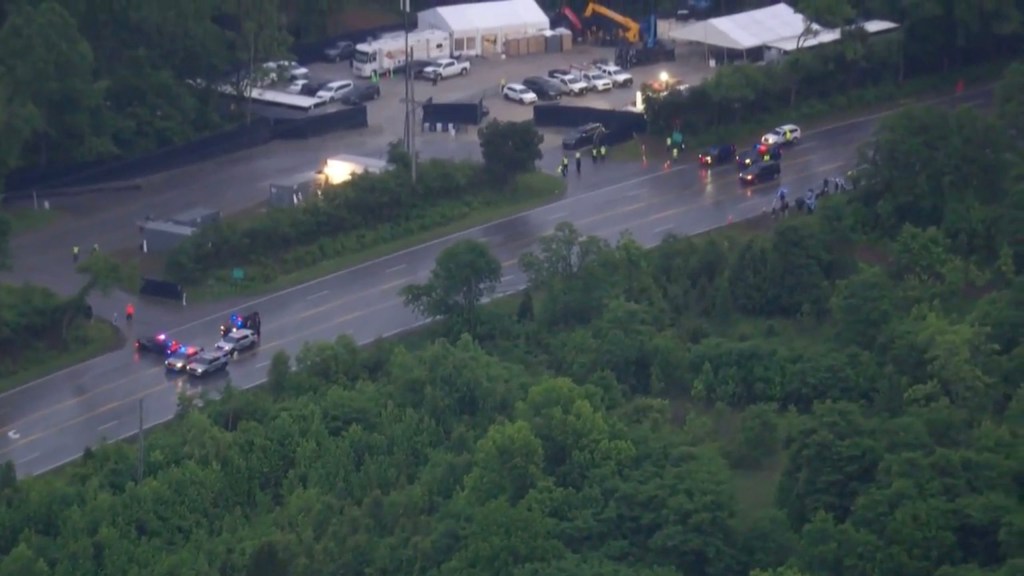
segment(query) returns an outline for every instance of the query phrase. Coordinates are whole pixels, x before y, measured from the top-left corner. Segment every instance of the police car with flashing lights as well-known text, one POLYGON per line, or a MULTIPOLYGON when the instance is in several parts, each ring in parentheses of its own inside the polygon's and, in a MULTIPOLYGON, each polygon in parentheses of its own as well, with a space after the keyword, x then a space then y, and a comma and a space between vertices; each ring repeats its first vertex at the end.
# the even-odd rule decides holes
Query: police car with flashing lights
POLYGON ((135 347, 138 352, 146 352, 167 355, 175 353, 182 346, 178 342, 168 337, 164 334, 158 334, 153 336, 145 337, 137 339, 135 343, 135 347))
POLYGON ((201 347, 185 346, 180 348, 169 356, 165 362, 165 368, 170 371, 179 372, 184 372, 187 368, 189 363, 205 350, 201 347))
POLYGON ((223 337, 238 329, 248 329, 253 331, 259 336, 261 332, 261 318, 258 311, 253 311, 244 315, 232 314, 228 321, 220 326, 220 335, 223 337))
POLYGON ((203 377, 221 371, 226 370, 230 361, 227 353, 216 350, 211 352, 204 352, 198 355, 188 364, 187 371, 190 376, 197 377, 203 377))
POLYGON ((254 348, 258 342, 257 334, 252 330, 243 328, 233 331, 222 338, 215 346, 216 350, 229 355, 234 355, 254 348))

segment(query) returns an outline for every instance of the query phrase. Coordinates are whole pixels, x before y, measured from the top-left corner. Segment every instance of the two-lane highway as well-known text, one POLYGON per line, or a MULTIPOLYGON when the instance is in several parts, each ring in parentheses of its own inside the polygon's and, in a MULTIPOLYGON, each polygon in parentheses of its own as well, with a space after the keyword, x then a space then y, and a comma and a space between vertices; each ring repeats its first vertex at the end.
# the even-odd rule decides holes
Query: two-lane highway
MULTIPOLYGON (((205 387, 218 387, 229 377, 234 387, 247 388, 263 382, 271 356, 280 349, 295 354, 306 341, 330 340, 344 333, 363 343, 401 331, 422 322, 402 305, 397 293, 403 286, 426 279, 439 253, 457 240, 472 238, 486 242, 503 264, 502 293, 522 288, 526 280, 517 268, 517 258, 561 221, 572 221, 583 233, 614 239, 627 229, 643 245, 653 245, 667 234, 693 234, 759 214, 769 205, 778 187, 785 186, 795 195, 821 184, 822 179, 844 173, 854 162, 855 146, 871 135, 877 116, 844 123, 807 134, 801 144, 785 152, 781 180, 750 188, 739 185, 735 166, 703 170, 692 164, 622 170, 612 164, 586 168, 607 172, 607 185, 522 214, 441 239, 254 301, 239 311, 260 310, 263 320, 263 341, 258 350, 235 359, 225 377, 198 383, 164 372, 160 358, 138 357, 133 350, 119 351, 72 368, 0 396, 0 460, 14 460, 20 476, 37 474, 79 457, 85 447, 132 435, 138 428, 140 399, 146 427, 173 417, 180 392, 195 394, 205 387)), ((168 331, 169 335, 186 344, 210 346, 217 340, 219 327, 231 310, 168 331)), ((684 156, 691 163, 694 150, 684 156)))

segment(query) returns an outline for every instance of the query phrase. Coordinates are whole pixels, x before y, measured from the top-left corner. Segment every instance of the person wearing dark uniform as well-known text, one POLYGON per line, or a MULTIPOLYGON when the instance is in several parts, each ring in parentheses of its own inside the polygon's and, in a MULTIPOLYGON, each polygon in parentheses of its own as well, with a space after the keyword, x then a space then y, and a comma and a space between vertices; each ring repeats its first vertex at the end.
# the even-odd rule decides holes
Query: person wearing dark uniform
POLYGON ((563 155, 563 156, 560 168, 563 177, 567 177, 568 165, 569 162, 567 157, 563 155))
POLYGON ((581 175, 581 155, 579 151, 577 151, 575 155, 575 161, 576 171, 578 175, 581 175))

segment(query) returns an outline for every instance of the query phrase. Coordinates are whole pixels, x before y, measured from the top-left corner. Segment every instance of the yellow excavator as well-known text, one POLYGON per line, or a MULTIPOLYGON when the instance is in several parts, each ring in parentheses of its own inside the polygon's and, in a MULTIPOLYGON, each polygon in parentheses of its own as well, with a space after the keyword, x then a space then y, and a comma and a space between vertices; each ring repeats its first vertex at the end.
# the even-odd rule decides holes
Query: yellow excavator
POLYGON ((583 15, 585 20, 591 18, 596 14, 604 17, 620 25, 622 29, 622 37, 630 43, 636 43, 641 41, 641 26, 639 23, 595 2, 589 2, 586 10, 583 15))

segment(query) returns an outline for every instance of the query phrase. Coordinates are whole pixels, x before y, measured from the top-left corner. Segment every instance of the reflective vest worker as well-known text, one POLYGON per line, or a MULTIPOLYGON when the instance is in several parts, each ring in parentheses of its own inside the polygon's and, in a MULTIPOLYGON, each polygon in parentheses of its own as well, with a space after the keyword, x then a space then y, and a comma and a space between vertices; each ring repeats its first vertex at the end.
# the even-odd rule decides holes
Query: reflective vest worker
POLYGON ((80 253, 80 250, 78 246, 73 246, 72 252, 73 254, 73 262, 78 262, 80 253))
POLYGON ((784 131, 784 138, 786 142, 789 142, 791 139, 791 134, 789 130, 788 129, 784 131))
POLYGON ((599 149, 596 147, 592 147, 591 150, 592 162, 597 162, 599 154, 599 149))
POLYGON ((666 149, 667 151, 671 149, 672 147, 672 139, 671 137, 667 137, 666 140, 666 149))
POLYGON ((678 148, 673 148, 672 152, 673 160, 678 160, 679 150, 678 148))
POLYGON ((607 146, 603 145, 602 144, 600 154, 603 161, 606 157, 607 151, 607 146))

